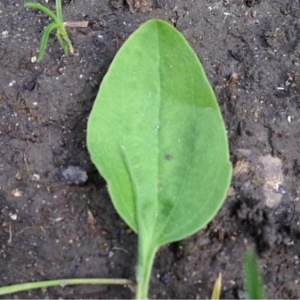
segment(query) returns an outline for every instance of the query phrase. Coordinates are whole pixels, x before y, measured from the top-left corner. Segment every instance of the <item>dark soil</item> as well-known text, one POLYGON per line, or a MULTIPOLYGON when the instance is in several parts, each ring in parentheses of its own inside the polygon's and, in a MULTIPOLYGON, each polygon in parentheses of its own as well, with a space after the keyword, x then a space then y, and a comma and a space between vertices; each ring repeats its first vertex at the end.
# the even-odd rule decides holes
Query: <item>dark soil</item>
MULTIPOLYGON (((256 248, 268 298, 299 298, 300 216, 299 192, 300 166, 300 0, 263 0, 259 1, 233 0, 185 0, 129 1, 113 0, 109 1, 73 0, 64 1, 63 12, 67 21, 89 21, 88 28, 69 29, 76 53, 66 58, 54 37, 50 39, 46 57, 40 64, 32 63, 31 58, 37 55, 42 31, 49 21, 45 15, 36 11, 23 8, 24 0, 0 0, 0 231, 0 285, 57 278, 96 277, 134 278, 136 258, 136 235, 132 233, 115 212, 110 201, 105 184, 90 161, 85 142, 87 119, 101 81, 120 46, 139 25, 150 18, 160 18, 169 21, 184 34, 200 58, 217 95, 228 131, 234 175, 228 198, 222 209, 206 229, 184 241, 166 246, 157 255, 152 278, 150 296, 154 298, 210 298, 214 281, 220 271, 223 276, 222 297, 242 299, 246 297, 243 281, 243 256, 248 246, 256 248), (68 177, 73 170, 76 178, 68 177), (232 75, 238 78, 229 80, 232 75)), ((15 294, 15 298, 131 298, 135 295, 128 287, 83 286, 54 288, 15 294)), ((49 0, 48 6, 54 7, 54 1, 49 0)))

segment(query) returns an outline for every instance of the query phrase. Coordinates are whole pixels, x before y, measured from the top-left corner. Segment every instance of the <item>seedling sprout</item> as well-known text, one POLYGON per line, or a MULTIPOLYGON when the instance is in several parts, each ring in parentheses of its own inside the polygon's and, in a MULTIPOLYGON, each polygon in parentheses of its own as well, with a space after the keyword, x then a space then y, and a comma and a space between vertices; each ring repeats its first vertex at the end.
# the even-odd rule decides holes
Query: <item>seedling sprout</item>
MULTIPOLYGON (((108 185, 108 189, 115 209, 127 224, 138 236, 138 254, 136 284, 136 299, 147 299, 154 258, 159 248, 169 243, 182 240, 198 231, 208 224, 215 216, 225 200, 231 179, 232 168, 229 159, 228 139, 219 106, 199 59, 185 39, 173 26, 162 20, 150 20, 141 26, 125 43, 116 56, 103 80, 89 119, 87 131, 87 144, 91 159, 108 185)), ((50 33, 56 28, 58 39, 66 54, 74 50, 65 30, 61 9, 61 0, 56 0, 56 15, 46 7, 36 3, 27 3, 26 7, 36 8, 48 14, 54 21, 46 27, 42 40, 39 61, 43 58, 50 33)), ((94 284, 91 279, 77 281, 70 279, 23 284, 18 290, 65 284, 94 284)), ((133 284, 127 279, 97 279, 98 284, 133 284)), ((221 282, 219 281, 214 290, 214 299, 219 297, 221 282)))
POLYGON ((39 10, 47 14, 53 21, 45 27, 42 37, 40 47, 40 51, 38 57, 37 62, 40 62, 44 57, 46 50, 50 34, 56 29, 56 35, 60 45, 62 48, 66 56, 74 53, 74 50, 72 44, 65 27, 64 20, 63 22, 62 5, 61 0, 56 0, 56 13, 55 13, 45 6, 39 3, 28 2, 23 5, 27 8, 31 8, 39 10))

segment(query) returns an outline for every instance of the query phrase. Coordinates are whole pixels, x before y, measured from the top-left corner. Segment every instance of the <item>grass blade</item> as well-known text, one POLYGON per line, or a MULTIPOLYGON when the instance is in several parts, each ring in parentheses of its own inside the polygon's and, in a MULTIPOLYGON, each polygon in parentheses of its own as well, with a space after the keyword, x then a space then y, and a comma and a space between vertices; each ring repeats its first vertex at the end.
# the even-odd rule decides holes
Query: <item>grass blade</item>
POLYGON ((65 55, 67 56, 68 55, 70 51, 69 52, 69 47, 68 45, 62 37, 60 32, 58 29, 57 34, 57 36, 59 43, 63 50, 65 55))
POLYGON ((219 300, 220 298, 221 289, 222 285, 222 274, 220 273, 214 285, 213 291, 211 299, 214 300, 219 300))
POLYGON ((61 45, 64 50, 65 54, 68 55, 69 53, 74 54, 74 49, 71 41, 69 37, 67 32, 64 27, 60 27, 58 30, 57 34, 59 41, 61 45), (65 47, 67 47, 67 51, 65 51, 65 47))
POLYGON ((49 38, 50 33, 60 25, 54 22, 48 25, 47 25, 44 31, 41 41, 39 56, 38 57, 37 62, 40 62, 43 58, 45 54, 49 38))
POLYGON ((61 0, 56 0, 56 11, 57 17, 60 23, 62 24, 63 22, 62 5, 61 0))
POLYGON ((45 13, 50 17, 52 18, 54 22, 59 23, 59 19, 58 18, 55 14, 55 13, 45 6, 39 3, 29 2, 28 2, 24 4, 24 7, 29 8, 31 8, 39 10, 45 13))
POLYGON ((64 28, 62 35, 62 36, 64 40, 68 45, 69 51, 71 54, 74 54, 74 50, 71 40, 70 40, 68 35, 65 29, 64 28))
POLYGON ((42 288, 59 286, 74 285, 97 285, 101 284, 110 285, 133 285, 132 281, 127 279, 119 279, 85 278, 79 278, 77 279, 64 279, 44 281, 36 282, 32 282, 13 285, 10 286, 0 287, 0 295, 6 295, 19 292, 42 288))
POLYGON ((264 299, 264 290, 261 276, 254 253, 251 251, 247 251, 245 255, 245 270, 246 288, 248 295, 248 299, 264 299))

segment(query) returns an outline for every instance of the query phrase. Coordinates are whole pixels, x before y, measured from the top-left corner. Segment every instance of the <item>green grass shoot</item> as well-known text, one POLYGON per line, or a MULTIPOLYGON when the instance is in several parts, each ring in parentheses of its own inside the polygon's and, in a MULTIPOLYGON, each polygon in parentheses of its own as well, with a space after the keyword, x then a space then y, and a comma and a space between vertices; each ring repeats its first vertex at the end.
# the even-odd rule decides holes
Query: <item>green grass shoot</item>
POLYGON ((245 276, 246 290, 248 295, 248 299, 265 299, 264 296, 264 292, 263 283, 259 269, 257 263, 254 253, 251 251, 247 251, 245 255, 245 276))
POLYGON ((79 278, 75 279, 61 279, 44 281, 32 282, 23 283, 0 287, 0 295, 5 295, 32 290, 35 289, 51 287, 59 286, 63 287, 69 285, 104 285, 102 284, 109 285, 133 285, 132 281, 128 279, 121 279, 99 278, 79 278))
POLYGON ((216 281, 215 282, 212 294, 211 300, 219 300, 220 298, 221 291, 222 285, 222 274, 220 273, 216 281))
POLYGON ((45 6, 39 3, 32 2, 28 2, 23 5, 27 8, 31 8, 39 10, 43 12, 49 16, 53 21, 45 27, 41 40, 40 49, 38 57, 37 62, 39 62, 44 58, 50 34, 56 29, 56 35, 60 45, 62 48, 66 56, 75 52, 73 48, 72 43, 69 37, 64 24, 62 10, 62 5, 61 0, 56 0, 56 13, 55 13, 45 6))

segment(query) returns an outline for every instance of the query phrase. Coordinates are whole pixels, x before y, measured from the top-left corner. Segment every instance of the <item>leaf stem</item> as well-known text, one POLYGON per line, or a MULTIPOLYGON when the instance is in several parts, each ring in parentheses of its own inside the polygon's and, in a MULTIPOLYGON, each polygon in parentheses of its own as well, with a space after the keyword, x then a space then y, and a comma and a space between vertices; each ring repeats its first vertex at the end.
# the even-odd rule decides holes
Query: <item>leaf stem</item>
POLYGON ((59 21, 62 26, 63 24, 63 18, 62 9, 62 5, 61 0, 56 0, 56 14, 59 21))
POLYGON ((58 28, 59 26, 59 24, 53 22, 46 26, 46 27, 42 36, 39 55, 37 61, 40 62, 43 58, 45 54, 49 38, 50 35, 53 30, 58 28))
POLYGON ((153 267, 154 260, 158 247, 154 247, 150 244, 148 243, 144 243, 142 239, 140 234, 139 233, 138 242, 138 253, 137 276, 137 280, 136 299, 148 299, 149 283, 150 283, 152 267, 153 267))
POLYGON ((77 279, 62 279, 45 281, 33 282, 24 283, 18 284, 2 287, 0 287, 0 295, 5 295, 23 291, 31 290, 41 288, 58 286, 73 285, 96 285, 100 284, 115 285, 133 285, 132 281, 128 279, 121 279, 99 278, 79 278, 77 279))

